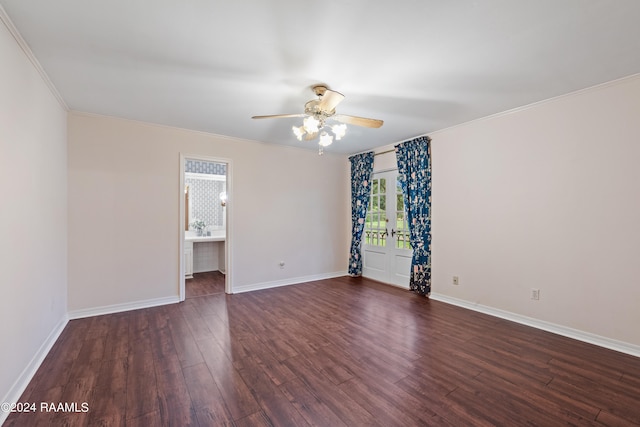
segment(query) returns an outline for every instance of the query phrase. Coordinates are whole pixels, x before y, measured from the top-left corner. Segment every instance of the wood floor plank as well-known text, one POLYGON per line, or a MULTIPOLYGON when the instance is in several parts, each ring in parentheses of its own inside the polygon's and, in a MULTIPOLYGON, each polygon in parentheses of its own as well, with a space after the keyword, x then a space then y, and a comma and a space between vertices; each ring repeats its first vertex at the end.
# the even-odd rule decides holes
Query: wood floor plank
POLYGON ((549 361, 550 372, 559 375, 569 375, 573 377, 577 377, 585 381, 596 381, 607 389, 614 393, 629 394, 636 390, 636 386, 627 382, 621 381, 622 375, 616 372, 612 373, 608 373, 596 372, 592 369, 582 367, 573 363, 570 363, 560 360, 553 359, 549 361))
POLYGON ((314 425, 347 426, 347 424, 341 420, 339 416, 334 413, 320 398, 314 394, 307 384, 297 377, 283 384, 279 387, 292 404, 310 425, 314 425))
MULTIPOLYGON (((458 388, 446 396, 447 406, 442 406, 447 410, 443 416, 447 417, 450 412, 461 418, 466 416, 469 420, 464 424, 473 425, 477 424, 496 426, 522 425, 528 423, 526 418, 518 417, 518 414, 511 414, 512 408, 506 405, 500 405, 496 406, 491 400, 485 398, 481 394, 466 390, 462 388, 458 388), (516 417, 517 421, 512 420, 516 417)), ((554 425, 552 424, 546 424, 540 423, 540 425, 554 425)))
POLYGON ((60 402, 64 388, 64 384, 56 387, 48 389, 36 388, 29 394, 29 398, 23 397, 18 402, 32 402, 36 403, 36 411, 27 413, 25 412, 19 412, 11 413, 5 422, 2 426, 7 427, 38 426, 49 426, 51 418, 56 414, 40 410, 39 406, 41 402, 60 402))
POLYGON ((534 425, 619 426, 640 425, 640 359, 504 320, 421 297, 407 291, 361 278, 342 277, 240 294, 211 293, 206 274, 199 277, 201 286, 183 303, 69 321, 19 401, 52 402, 88 401, 89 413, 12 413, 4 425, 14 427, 47 425, 118 426, 304 426, 419 425, 452 426, 534 425))
POLYGON ((309 424, 305 419, 291 403, 281 390, 275 385, 262 369, 256 361, 249 357, 238 361, 239 372, 245 383, 249 385, 253 395, 272 424, 280 426, 285 426, 289 425, 298 426, 308 426, 309 424))
POLYGON ((95 338, 89 338, 85 339, 80 351, 77 356, 72 369, 73 375, 75 377, 81 377, 95 375, 95 371, 100 368, 104 359, 105 344, 106 338, 104 337, 99 337, 95 338))
POLYGON ((89 413, 88 426, 94 427, 103 427, 110 426, 117 427, 126 425, 126 389, 119 389, 99 388, 95 390, 89 406, 89 413))
POLYGON ((320 371, 321 364, 317 363, 317 359, 313 361, 305 357, 298 356, 287 360, 285 363, 289 368, 299 378, 304 381, 316 395, 320 397, 324 403, 334 413, 347 425, 380 425, 375 419, 373 415, 355 401, 350 395, 346 393, 335 384, 320 371))
POLYGON ((630 423, 640 425, 640 393, 637 392, 631 395, 619 393, 603 386, 597 381, 586 380, 575 376, 567 375, 557 375, 550 383, 548 387, 569 396, 576 400, 598 408, 610 414, 626 420, 630 423))
POLYGON ((119 313, 115 315, 111 315, 109 330, 106 336, 104 347, 103 360, 116 359, 120 359, 128 357, 129 345, 128 334, 129 336, 129 319, 124 313, 119 313))
POLYGON ((625 373, 621 376, 620 381, 633 387, 633 390, 637 390, 640 389, 640 376, 636 376, 628 373, 625 373))
POLYGON ((158 411, 157 385, 153 361, 153 353, 151 352, 150 339, 148 338, 143 341, 138 341, 132 345, 132 349, 128 357, 126 407, 126 419, 137 418, 149 413, 158 411))
POLYGON ((257 351, 252 353, 252 359, 259 365, 262 370, 271 380, 274 384, 279 385, 290 380, 295 378, 295 374, 286 366, 286 364, 279 360, 269 351, 257 351))
POLYGON ((188 388, 181 368, 179 364, 161 366, 156 364, 155 368, 158 396, 159 413, 162 421, 162 425, 171 425, 188 427, 198 425, 195 412, 195 407, 192 403, 188 388))
POLYGON ((197 341, 215 338, 214 335, 198 311, 192 299, 187 301, 183 305, 182 303, 181 311, 187 325, 193 337, 197 341))
POLYGON ((596 406, 585 403, 572 396, 557 391, 546 385, 541 385, 534 383, 529 383, 524 387, 518 383, 514 383, 505 379, 503 375, 498 375, 488 372, 484 372, 477 377, 473 379, 477 382, 489 385, 501 391, 504 391, 507 396, 514 395, 525 398, 532 402, 537 402, 538 406, 553 409, 549 412, 555 413, 558 418, 566 418, 570 420, 583 418, 591 420, 595 419, 600 410, 596 406))
POLYGON ((564 404, 559 404, 550 397, 548 398, 543 394, 532 393, 527 390, 523 390, 500 377, 492 376, 487 377, 482 373, 471 382, 463 384, 460 388, 446 397, 448 398, 461 393, 472 393, 478 401, 484 402, 486 407, 502 406, 505 410, 505 414, 499 414, 503 418, 500 424, 507 425, 517 423, 523 420, 534 421, 541 425, 552 425, 558 421, 567 425, 577 424, 586 426, 595 425, 594 419, 597 414, 597 408, 585 406, 571 405, 571 410, 580 407, 579 411, 573 412, 564 404), (544 412, 539 411, 543 407, 549 410, 544 412))
POLYGON ((218 387, 226 406, 234 420, 243 418, 256 412, 260 411, 260 407, 250 390, 238 372, 234 369, 234 365, 227 357, 225 353, 213 339, 199 341, 198 345, 211 375, 218 387))
POLYGON ((248 416, 235 421, 236 427, 273 427, 273 425, 268 418, 264 412, 260 411, 259 412, 252 414, 248 416))
POLYGON ((188 427, 200 425, 197 417, 195 408, 191 406, 183 406, 177 403, 165 401, 160 401, 160 416, 161 422, 155 425, 188 427))
POLYGON ((444 401, 448 393, 454 390, 443 389, 441 385, 419 376, 408 376, 395 384, 405 392, 413 396, 421 401, 421 405, 427 415, 432 414, 431 418, 433 425, 444 426, 448 425, 455 426, 461 426, 469 424, 468 419, 464 417, 460 417, 454 412, 449 410, 444 401))
POLYGON ((95 388, 95 384, 97 375, 85 376, 72 380, 67 384, 58 402, 49 402, 55 404, 55 414, 50 418, 51 425, 70 426, 84 426, 88 424, 90 415, 88 410, 92 401, 95 388), (87 405, 87 410, 83 409, 85 402, 87 405), (61 403, 64 407, 60 408, 61 403))
POLYGON ((544 368, 538 369, 534 366, 528 365, 520 360, 506 357, 498 352, 492 352, 485 348, 476 347, 475 344, 470 343, 468 348, 470 352, 474 352, 473 357, 469 357, 468 354, 460 354, 460 361, 470 363, 476 368, 485 372, 492 372, 505 378, 513 383, 543 385, 550 383, 553 377, 548 368, 544 368))
POLYGON ((169 325, 172 339, 177 355, 183 367, 187 367, 197 365, 203 363, 202 356, 189 327, 181 313, 173 317, 169 325))
POLYGON ((164 327, 159 329, 151 329, 149 332, 149 339, 151 347, 151 352, 154 358, 155 359, 160 361, 159 365, 161 368, 164 363, 160 360, 175 356, 177 359, 178 355, 175 345, 170 327, 164 327))
POLYGON ((232 296, 224 294, 215 294, 194 298, 190 300, 199 312, 201 316, 213 316, 217 317, 228 326, 228 304, 232 296))
MULTIPOLYGON (((614 427, 627 427, 631 425, 628 419, 617 416, 606 411, 600 411, 597 417, 596 421, 600 423, 600 425, 604 425, 614 427)), ((637 423, 633 425, 638 425, 637 423)))
POLYGON ((134 418, 130 418, 126 420, 126 427, 143 427, 158 426, 162 425, 162 422, 160 414, 158 411, 154 411, 139 416, 134 418))
MULTIPOLYGON (((343 392, 351 397, 360 406, 373 415, 378 423, 385 426, 396 425, 419 425, 427 423, 423 418, 424 411, 421 407, 419 411, 407 411, 405 405, 399 405, 402 401, 402 397, 408 397, 408 394, 400 392, 400 388, 392 388, 390 384, 380 384, 379 382, 377 387, 372 387, 372 383, 366 384, 355 379, 353 379, 343 383, 338 386, 343 392)), ((433 414, 427 414, 429 419, 433 414)))
POLYGON ((224 293, 225 289, 225 275, 218 271, 209 272, 194 273, 192 279, 187 279, 185 285, 185 290, 186 298, 188 299, 210 295, 224 293))
POLYGON ((201 363, 183 369, 184 376, 191 400, 195 409, 198 422, 200 426, 217 425, 233 425, 232 417, 225 405, 224 400, 217 385, 205 363, 201 363))

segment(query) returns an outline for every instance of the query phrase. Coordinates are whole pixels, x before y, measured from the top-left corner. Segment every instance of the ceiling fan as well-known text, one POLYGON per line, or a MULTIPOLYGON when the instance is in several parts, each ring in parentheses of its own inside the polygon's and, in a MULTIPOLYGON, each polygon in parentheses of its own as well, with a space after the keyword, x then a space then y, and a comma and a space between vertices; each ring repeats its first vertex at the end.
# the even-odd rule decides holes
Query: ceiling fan
POLYGON ((323 85, 317 85, 312 87, 313 91, 318 98, 308 101, 304 107, 304 113, 294 114, 281 114, 273 115, 253 116, 252 119, 304 117, 302 126, 293 126, 292 129, 298 140, 311 140, 319 136, 319 153, 322 154, 323 148, 331 144, 334 139, 339 140, 346 134, 346 124, 372 128, 378 128, 382 126, 383 122, 382 120, 340 114, 336 114, 335 108, 345 97, 343 94, 329 89, 323 85), (327 119, 340 123, 331 125, 326 123, 327 119), (332 134, 323 129, 329 127, 332 134))

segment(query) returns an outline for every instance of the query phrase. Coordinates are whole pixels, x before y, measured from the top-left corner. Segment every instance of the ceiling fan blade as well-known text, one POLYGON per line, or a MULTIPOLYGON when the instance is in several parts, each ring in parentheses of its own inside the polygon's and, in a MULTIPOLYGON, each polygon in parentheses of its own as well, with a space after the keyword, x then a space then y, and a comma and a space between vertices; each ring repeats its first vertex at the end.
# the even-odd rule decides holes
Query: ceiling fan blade
POLYGON ((338 92, 326 89, 318 105, 322 111, 329 112, 333 111, 335 108, 345 97, 344 95, 338 92))
POLYGON ((382 120, 366 118, 354 116, 346 115, 335 115, 331 117, 331 118, 340 122, 358 126, 366 127, 371 128, 378 128, 382 126, 383 122, 382 120))
POLYGON ((300 114, 285 114, 271 115, 253 116, 252 119, 260 119, 279 118, 286 118, 299 117, 303 117, 307 115, 303 113, 298 113, 300 114))

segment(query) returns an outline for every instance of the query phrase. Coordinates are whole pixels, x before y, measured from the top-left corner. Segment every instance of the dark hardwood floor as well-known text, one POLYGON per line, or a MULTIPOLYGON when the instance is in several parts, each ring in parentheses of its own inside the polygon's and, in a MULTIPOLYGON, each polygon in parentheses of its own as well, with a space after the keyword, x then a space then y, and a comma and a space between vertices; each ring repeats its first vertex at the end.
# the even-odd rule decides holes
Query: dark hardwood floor
POLYGON ((190 298, 223 293, 225 292, 225 275, 216 270, 211 272, 194 273, 192 279, 187 279, 185 282, 185 298, 190 298))
POLYGON ((371 281, 346 277, 235 295, 218 294, 188 299, 185 303, 70 321, 22 397, 21 402, 88 402, 88 413, 33 413, 11 414, 5 426, 65 425, 70 426, 222 426, 358 426, 369 425, 392 426, 505 426, 540 425, 616 426, 640 424, 640 359, 425 298, 371 281))

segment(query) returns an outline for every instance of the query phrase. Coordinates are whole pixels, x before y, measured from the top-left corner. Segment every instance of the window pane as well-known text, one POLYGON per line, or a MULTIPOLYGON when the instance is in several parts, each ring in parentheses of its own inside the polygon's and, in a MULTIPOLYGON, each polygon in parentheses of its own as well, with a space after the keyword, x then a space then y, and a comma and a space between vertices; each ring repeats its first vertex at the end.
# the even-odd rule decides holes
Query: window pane
POLYGON ((396 198, 397 198, 397 210, 400 211, 404 211, 404 203, 402 194, 398 194, 396 198))
POLYGON ((378 194, 378 187, 379 187, 378 183, 378 179, 374 179, 372 185, 372 194, 378 194))
POLYGON ((384 179, 380 179, 380 183, 379 188, 380 193, 384 194, 386 191, 386 179, 382 178, 384 179))

